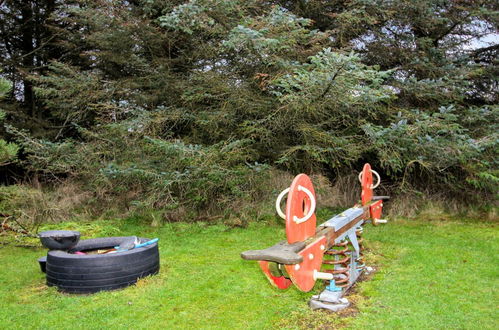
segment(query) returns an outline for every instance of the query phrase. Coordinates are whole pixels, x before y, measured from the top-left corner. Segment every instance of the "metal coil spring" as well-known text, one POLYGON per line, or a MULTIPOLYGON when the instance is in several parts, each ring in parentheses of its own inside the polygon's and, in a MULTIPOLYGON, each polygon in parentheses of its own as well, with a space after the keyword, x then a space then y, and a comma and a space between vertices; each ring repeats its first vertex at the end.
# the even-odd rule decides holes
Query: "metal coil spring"
POLYGON ((345 287, 349 285, 350 271, 349 267, 350 259, 349 253, 348 241, 344 241, 334 245, 332 248, 325 252, 323 263, 325 266, 324 272, 331 273, 335 276, 335 285, 338 287, 345 287), (331 256, 327 259, 326 256, 331 256), (334 268, 327 268, 332 266, 334 268))
POLYGON ((363 232, 363 227, 359 227, 356 231, 357 240, 359 247, 359 255, 356 261, 358 264, 358 268, 362 268, 366 266, 365 265, 363 262, 363 242, 364 240, 362 236, 363 232))

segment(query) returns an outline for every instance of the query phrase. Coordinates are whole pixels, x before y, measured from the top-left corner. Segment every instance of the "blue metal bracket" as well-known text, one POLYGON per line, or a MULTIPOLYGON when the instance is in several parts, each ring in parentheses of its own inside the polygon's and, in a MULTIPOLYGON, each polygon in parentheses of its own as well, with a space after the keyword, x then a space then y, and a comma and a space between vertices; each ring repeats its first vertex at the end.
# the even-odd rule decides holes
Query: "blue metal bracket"
POLYGON ((342 291, 342 288, 336 286, 335 284, 335 280, 333 279, 334 280, 330 280, 330 282, 328 286, 326 286, 326 290, 334 292, 337 292, 342 291))

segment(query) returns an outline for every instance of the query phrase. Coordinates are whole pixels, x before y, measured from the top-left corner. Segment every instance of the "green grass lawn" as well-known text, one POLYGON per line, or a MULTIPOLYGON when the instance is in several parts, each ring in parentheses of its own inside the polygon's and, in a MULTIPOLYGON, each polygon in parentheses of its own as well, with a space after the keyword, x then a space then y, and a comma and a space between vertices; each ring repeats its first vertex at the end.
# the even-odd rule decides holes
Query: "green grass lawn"
POLYGON ((43 255, 46 250, 8 246, 0 247, 0 328, 121 328, 254 328, 342 327, 353 328, 443 328, 454 329, 499 327, 498 306, 499 265, 498 260, 498 227, 493 223, 446 221, 396 221, 381 227, 366 225, 367 257, 378 271, 370 280, 359 283, 350 297, 357 306, 340 316, 332 313, 310 311, 306 304, 312 294, 321 290, 322 286, 318 284, 313 292, 303 293, 293 288, 281 291, 270 286, 255 262, 245 261, 238 256, 245 249, 264 248, 285 237, 283 225, 256 222, 246 229, 204 224, 168 224, 160 228, 142 226, 135 219, 79 225, 61 224, 55 227, 81 230, 85 238, 108 235, 137 235, 160 238, 161 270, 159 275, 140 281, 137 285, 122 290, 91 295, 67 295, 46 287, 44 276, 39 270, 36 258, 43 255))

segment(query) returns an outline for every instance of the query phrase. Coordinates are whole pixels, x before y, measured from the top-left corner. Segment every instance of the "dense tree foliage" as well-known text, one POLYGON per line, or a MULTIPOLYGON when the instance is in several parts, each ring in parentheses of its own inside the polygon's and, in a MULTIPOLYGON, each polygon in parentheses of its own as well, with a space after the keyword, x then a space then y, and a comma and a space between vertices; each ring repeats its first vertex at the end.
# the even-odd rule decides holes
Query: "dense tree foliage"
POLYGON ((496 197, 498 180, 497 36, 498 30, 497 5, 489 1, 442 0, 262 1, 214 0, 166 1, 162 0, 110 1, 76 1, 34 0, 19 2, 6 0, 0 3, 0 43, 2 75, 11 82, 10 93, 0 104, 7 114, 4 136, 22 146, 21 164, 28 173, 42 175, 47 180, 70 176, 92 187, 118 194, 133 188, 141 193, 134 197, 136 203, 160 203, 174 207, 189 202, 202 210, 251 195, 256 181, 262 185, 270 168, 278 168, 291 171, 321 172, 333 178, 369 161, 387 177, 394 191, 400 188, 443 193, 456 198, 480 196, 483 201, 496 197))
MULTIPOLYGON (((16 159, 19 148, 15 143, 5 141, 4 139, 0 139, 0 166, 4 166, 9 164, 16 159)), ((9 91, 10 87, 8 81, 0 78, 0 99, 4 97, 9 91)), ((0 122, 4 121, 5 116, 5 112, 0 109, 0 122)))

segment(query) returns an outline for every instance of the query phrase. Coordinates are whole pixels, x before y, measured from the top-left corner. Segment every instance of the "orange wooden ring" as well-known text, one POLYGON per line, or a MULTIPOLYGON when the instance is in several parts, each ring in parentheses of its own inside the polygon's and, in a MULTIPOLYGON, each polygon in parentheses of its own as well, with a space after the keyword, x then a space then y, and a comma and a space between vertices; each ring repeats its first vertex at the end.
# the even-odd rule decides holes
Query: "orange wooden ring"
POLYGON ((361 180, 361 184, 362 188, 361 197, 362 205, 366 205, 368 203, 372 200, 373 192, 372 185, 373 187, 373 180, 370 163, 366 163, 363 168, 361 180))
POLYGON ((285 265, 286 270, 292 281, 300 291, 306 292, 310 291, 314 286, 316 280, 314 276, 314 271, 319 271, 322 265, 323 257, 326 245, 326 237, 322 236, 306 247, 298 253, 303 257, 303 261, 299 264, 293 265, 285 265))
POLYGON ((309 212, 314 203, 310 199, 306 193, 301 189, 304 188, 309 190, 315 200, 315 194, 311 180, 306 174, 300 174, 293 180, 288 194, 286 206, 286 230, 287 242, 291 244, 297 242, 303 241, 315 234, 316 226, 316 217, 314 212, 309 219, 298 224, 294 219, 303 219, 309 212))

